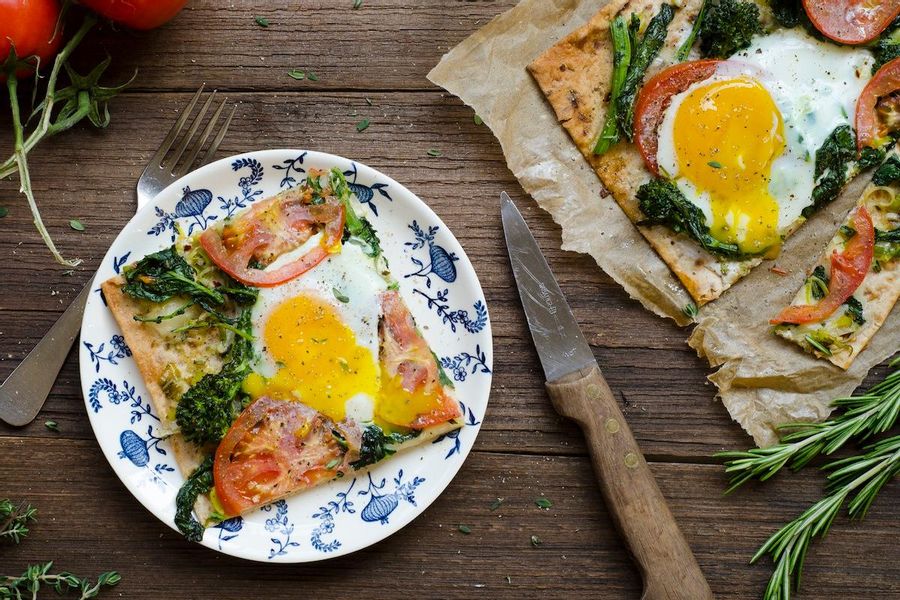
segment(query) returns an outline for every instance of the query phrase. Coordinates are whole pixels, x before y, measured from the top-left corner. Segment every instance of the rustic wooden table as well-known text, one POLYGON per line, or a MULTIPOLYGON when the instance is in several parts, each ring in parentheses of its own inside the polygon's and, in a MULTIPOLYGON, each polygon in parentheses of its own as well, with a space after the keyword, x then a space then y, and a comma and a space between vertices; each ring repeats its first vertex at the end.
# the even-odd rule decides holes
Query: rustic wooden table
MULTIPOLYGON (((481 277, 495 333, 493 393, 476 446, 456 480, 425 513, 401 532, 365 551, 317 564, 292 566, 249 563, 188 543, 142 508, 112 473, 93 438, 82 401, 75 351, 71 354, 40 417, 21 430, 0 426, 0 496, 27 499, 39 507, 41 518, 24 544, 0 548, 0 573, 17 574, 30 562, 55 559, 57 567, 92 576, 107 569, 119 569, 124 580, 110 595, 130 598, 373 597, 418 595, 430 598, 639 597, 640 582, 602 504, 579 431, 555 415, 544 392, 541 371, 521 313, 502 239, 497 198, 506 189, 516 198, 549 260, 687 538, 718 598, 760 598, 771 564, 748 565, 749 558, 766 537, 813 502, 822 492, 822 477, 813 471, 784 475, 724 498, 725 478, 712 453, 748 446, 749 440, 715 399, 707 368, 684 343, 688 332, 645 312, 586 257, 560 252, 560 232, 548 215, 534 207, 506 168, 501 150, 488 129, 473 122, 473 112, 424 78, 445 52, 515 0, 368 0, 356 11, 351 0, 306 0, 300 3, 195 0, 175 21, 158 31, 131 35, 107 31, 93 35, 80 52, 87 62, 112 54, 111 82, 140 69, 134 85, 111 104, 112 125, 103 132, 80 126, 37 149, 31 159, 35 190, 46 219, 65 255, 83 257, 84 265, 71 274, 54 264, 35 232, 16 181, 0 181, 0 203, 10 211, 0 222, 0 379, 10 373, 90 277, 114 237, 134 212, 136 179, 178 112, 202 81, 225 92, 239 107, 220 155, 280 147, 310 148, 356 158, 396 178, 429 203, 461 240, 481 277), (286 74, 293 67, 316 73, 318 81, 296 81, 286 74), (553 501, 551 510, 539 510, 533 500, 542 493, 553 501), (85 233, 69 229, 71 218, 83 220, 85 233), (59 434, 43 427, 48 418, 59 423, 59 434), (355 125, 365 117, 372 125, 360 134, 355 125), (254 24, 256 14, 269 19, 268 29, 254 24), (497 496, 506 500, 498 511, 488 509, 497 496), (538 534, 544 544, 533 548, 529 536, 538 534), (460 522, 472 527, 469 536, 458 532, 460 522)), ((805 570, 803 598, 900 598, 900 572, 897 568, 900 509, 896 485, 884 491, 865 523, 851 523, 841 516, 825 543, 815 543, 805 570)), ((0 128, 9 137, 8 119, 0 128)))

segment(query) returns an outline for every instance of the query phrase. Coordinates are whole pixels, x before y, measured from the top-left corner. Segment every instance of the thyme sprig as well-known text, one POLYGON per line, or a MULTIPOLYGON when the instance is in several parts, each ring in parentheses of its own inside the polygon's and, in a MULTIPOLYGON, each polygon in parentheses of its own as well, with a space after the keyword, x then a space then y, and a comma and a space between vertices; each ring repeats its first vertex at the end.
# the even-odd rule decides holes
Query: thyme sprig
POLYGON ((765 448, 755 448, 744 451, 719 452, 716 457, 728 459, 725 463, 725 471, 730 477, 728 494, 751 479, 767 480, 786 466, 796 471, 806 465, 817 456, 832 454, 850 440, 862 441, 889 430, 897 421, 900 411, 900 357, 896 357, 889 365, 893 370, 884 380, 873 386, 863 395, 841 398, 834 401, 833 406, 844 409, 839 415, 821 423, 794 423, 782 426, 782 430, 790 431, 778 444, 765 448))
POLYGON ((770 537, 751 559, 751 564, 768 554, 776 565, 763 596, 764 600, 790 600, 792 590, 799 589, 803 564, 812 540, 817 537, 824 538, 847 499, 853 496, 847 508, 850 518, 864 518, 873 501, 882 488, 900 472, 900 434, 883 440, 866 447, 865 453, 829 463, 823 469, 831 471, 828 477, 828 494, 770 537))
POLYGON ((24 502, 17 505, 8 499, 0 500, 0 542, 8 540, 17 545, 29 532, 28 523, 36 521, 36 509, 24 502))
POLYGON ((74 591, 79 594, 79 600, 86 600, 98 597, 102 588, 115 586, 121 581, 121 577, 116 571, 101 573, 95 583, 86 578, 81 578, 69 572, 61 572, 57 574, 49 573, 54 563, 50 562, 28 566, 25 572, 19 577, 0 576, 0 600, 13 600, 36 599, 42 586, 48 587, 60 595, 74 591))

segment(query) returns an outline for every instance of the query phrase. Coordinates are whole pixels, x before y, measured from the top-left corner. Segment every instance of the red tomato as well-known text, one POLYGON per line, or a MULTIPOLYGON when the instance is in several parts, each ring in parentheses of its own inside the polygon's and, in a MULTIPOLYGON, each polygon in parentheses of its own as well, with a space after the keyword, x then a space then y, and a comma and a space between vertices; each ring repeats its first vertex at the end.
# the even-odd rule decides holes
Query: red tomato
POLYGON ((167 22, 177 15, 186 4, 188 0, 80 0, 82 4, 109 19, 134 29, 143 30, 153 29, 167 22))
POLYGON ((776 318, 771 320, 771 324, 802 324, 822 321, 831 315, 850 298, 863 281, 871 266, 873 257, 875 236, 873 224, 867 209, 863 206, 858 209, 854 217, 853 223, 856 233, 847 243, 842 253, 834 251, 831 258, 831 271, 828 294, 816 304, 790 306, 784 309, 776 318))
POLYGON ((657 152, 658 148, 658 128, 661 123, 672 96, 682 92, 695 83, 709 78, 723 61, 717 60, 701 60, 677 64, 662 71, 645 83, 637 97, 635 111, 635 142, 649 170, 658 176, 657 152))
POLYGON ((383 366, 391 377, 399 375, 403 389, 409 393, 421 394, 424 398, 430 398, 430 405, 427 411, 419 414, 412 422, 398 423, 393 424, 414 429, 422 429, 458 418, 462 416, 458 403, 445 392, 441 383, 437 364, 433 353, 416 326, 411 314, 397 291, 387 291, 382 294, 381 301, 383 317, 380 327, 383 366))
MULTIPOLYGON (((15 47, 18 58, 23 59, 29 56, 38 56, 41 66, 45 66, 56 53, 62 40, 61 31, 56 31, 60 10, 57 0, 0 0, 0 65, 9 57, 11 47, 15 47)), ((29 70, 17 71, 17 75, 26 75, 29 70)))
POLYGON ((871 41, 880 35, 900 13, 900 0, 803 0, 803 6, 816 28, 826 37, 844 44, 861 44, 871 41))
POLYGON ((880 147, 887 139, 889 134, 900 126, 896 113, 900 102, 900 58, 896 58, 882 66, 864 89, 857 102, 855 121, 858 148, 860 152, 864 147, 880 147))
POLYGON ((236 516, 252 508, 266 504, 290 493, 315 486, 320 481, 336 477, 338 473, 348 469, 347 453, 333 433, 337 426, 321 414, 302 404, 263 397, 256 401, 240 414, 216 449, 213 470, 216 494, 227 517, 236 516))
POLYGON ((255 287, 273 287, 290 280, 311 269, 328 256, 329 252, 340 245, 344 226, 344 208, 336 199, 328 199, 324 204, 310 205, 309 189, 295 189, 258 204, 234 220, 225 224, 221 232, 211 228, 204 232, 200 239, 201 244, 218 267, 240 282, 255 287), (293 262, 273 271, 266 271, 262 269, 283 254, 299 247, 311 237, 317 227, 324 227, 325 234, 321 244, 293 262), (259 263, 263 268, 250 268, 251 262, 259 263))

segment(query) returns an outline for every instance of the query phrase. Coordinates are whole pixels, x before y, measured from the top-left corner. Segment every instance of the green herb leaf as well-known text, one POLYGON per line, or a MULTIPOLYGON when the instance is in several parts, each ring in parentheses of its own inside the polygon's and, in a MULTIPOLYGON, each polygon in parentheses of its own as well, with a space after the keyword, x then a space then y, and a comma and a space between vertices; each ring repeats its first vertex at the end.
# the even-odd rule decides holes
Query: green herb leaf
POLYGON ((339 302, 343 303, 347 303, 350 301, 348 297, 342 293, 336 288, 333 288, 332 291, 334 296, 339 302))
POLYGON ((73 219, 69 221, 70 227, 74 230, 81 232, 85 231, 85 227, 83 223, 77 219, 73 219))
POLYGON ((310 71, 307 75, 307 79, 311 81, 317 81, 319 80, 318 76, 314 73, 310 71))
POLYGON ((540 497, 535 500, 535 504, 540 508, 545 510, 550 508, 553 506, 552 502, 548 499, 544 497, 540 497))
POLYGON ((532 546, 537 547, 541 545, 543 543, 541 539, 536 535, 531 535, 530 537, 530 541, 532 545, 532 546))
POLYGON ((269 22, 267 18, 260 16, 256 16, 254 19, 257 25, 263 28, 265 28, 269 27, 269 22))
POLYGON ((473 118, 474 123, 479 126, 483 124, 483 120, 482 119, 479 115, 475 114, 473 118))
POLYGON ((335 458, 328 462, 325 466, 326 470, 331 470, 333 469, 342 463, 343 459, 342 457, 335 457, 335 458))
POLYGON ((434 148, 431 148, 427 150, 427 152, 428 156, 435 157, 441 157, 443 153, 439 150, 434 148))
MULTIPOLYGON (((0 500, 0 542, 8 540, 17 545, 29 532, 28 523, 36 521, 36 515, 37 511, 30 505, 25 503, 15 504, 9 499, 0 500)), ((0 587, 0 593, 4 589, 0 587)))
POLYGON ((720 162, 716 161, 710 161, 706 164, 711 167, 717 169, 721 169, 723 166, 720 162))
POLYGON ((59 427, 57 422, 51 420, 47 420, 44 424, 47 429, 51 431, 58 432, 60 431, 59 427))
POLYGON ((365 130, 369 127, 370 123, 370 120, 366 118, 357 123, 356 128, 357 132, 361 132, 365 130))
POLYGON ((0 206, 0 218, 6 217, 8 214, 8 209, 4 206, 0 206))
POLYGON ((361 8, 362 4, 363 4, 363 0, 354 0, 352 8, 355 10, 361 8))
POLYGON ((491 502, 490 507, 490 511, 495 511, 500 508, 502 504, 503 504, 505 499, 500 497, 497 498, 491 502))
POLYGON ((682 312, 688 317, 693 320, 699 315, 699 310, 695 303, 692 302, 682 307, 682 312))
POLYGON ((458 531, 466 535, 472 534, 471 533, 472 529, 468 526, 463 524, 459 524, 458 527, 458 531))
POLYGON ((296 80, 303 80, 306 78, 306 74, 304 71, 297 69, 291 69, 287 74, 292 78, 296 80))

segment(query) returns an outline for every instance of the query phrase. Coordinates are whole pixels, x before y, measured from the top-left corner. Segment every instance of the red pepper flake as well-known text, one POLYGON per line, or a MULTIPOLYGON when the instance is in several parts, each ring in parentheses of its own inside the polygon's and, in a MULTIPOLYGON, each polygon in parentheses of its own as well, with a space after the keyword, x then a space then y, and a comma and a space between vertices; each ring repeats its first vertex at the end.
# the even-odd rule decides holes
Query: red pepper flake
POLYGON ((770 267, 770 271, 778 275, 783 276, 787 275, 788 271, 782 268, 777 266, 770 267))

